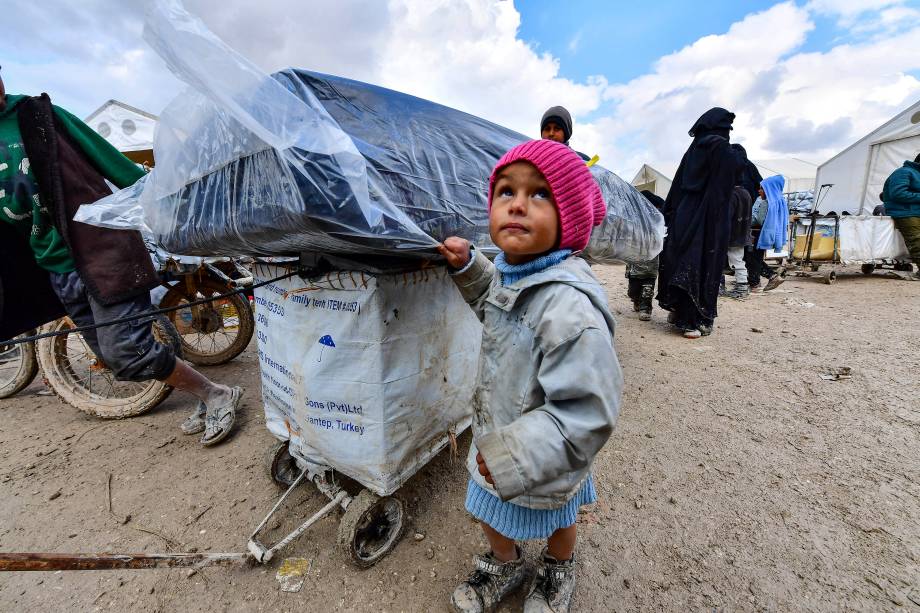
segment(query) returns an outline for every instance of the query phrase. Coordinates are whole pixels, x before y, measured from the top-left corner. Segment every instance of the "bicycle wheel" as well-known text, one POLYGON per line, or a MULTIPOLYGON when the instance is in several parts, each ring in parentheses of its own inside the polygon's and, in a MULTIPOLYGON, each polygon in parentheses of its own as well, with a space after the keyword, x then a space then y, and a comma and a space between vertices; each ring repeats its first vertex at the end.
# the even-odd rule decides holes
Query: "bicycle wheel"
MULTIPOLYGON (((228 297, 194 307, 189 307, 166 313, 178 331, 185 359, 193 364, 205 366, 224 364, 239 355, 248 346, 254 331, 254 316, 248 301, 242 294, 235 294, 228 297)), ((232 289, 223 284, 210 279, 205 279, 197 283, 195 300, 225 293, 232 289)), ((171 288, 159 303, 162 308, 177 306, 191 301, 181 290, 181 284, 171 288)))
MULTIPOLYGON (((34 342, 28 342, 15 345, 0 345, 0 399, 9 397, 14 395, 29 385, 34 379, 38 371, 38 365, 34 342)), ((33 330, 16 338, 21 338, 35 334, 33 330)))
MULTIPOLYGON (((36 344, 37 356, 45 378, 52 390, 65 402, 86 413, 106 419, 119 419, 141 414, 155 407, 171 393, 172 387, 161 381, 129 382, 117 381, 113 374, 93 352, 80 333, 72 333, 38 340, 36 344)), ((178 334, 166 318, 158 318, 152 323, 155 338, 160 342, 173 345, 180 356, 178 334)), ((43 327, 42 332, 66 330, 75 327, 69 318, 62 318, 43 327)))

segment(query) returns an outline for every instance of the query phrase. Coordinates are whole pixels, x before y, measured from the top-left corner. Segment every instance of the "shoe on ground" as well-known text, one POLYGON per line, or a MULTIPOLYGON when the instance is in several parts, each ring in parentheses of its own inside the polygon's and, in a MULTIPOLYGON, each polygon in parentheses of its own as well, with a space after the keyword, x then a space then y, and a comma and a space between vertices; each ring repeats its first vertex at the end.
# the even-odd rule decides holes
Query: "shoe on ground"
POLYGON ((775 289, 785 281, 785 277, 779 274, 772 276, 764 288, 763 292, 769 291, 775 289))
POLYGON ((744 283, 735 283, 732 289, 725 293, 725 297, 736 300, 743 300, 749 297, 750 291, 748 284, 744 283))
POLYGON ((205 425, 206 405, 201 401, 199 401, 194 412, 185 419, 180 425, 180 429, 184 434, 189 435, 197 434, 205 430, 205 425))
POLYGON ((212 446, 226 439, 230 434, 235 424, 236 413, 240 405, 243 389, 237 386, 232 388, 228 399, 214 407, 208 407, 205 416, 205 430, 200 442, 204 446, 212 446))
POLYGON ((708 336, 712 334, 713 328, 712 326, 702 325, 699 326, 699 331, 702 337, 703 336, 708 336))
POLYGON ((684 338, 691 339, 698 339, 703 335, 699 329, 685 329, 681 331, 684 337, 684 338))
POLYGON ((475 568, 468 578, 456 588, 451 596, 451 604, 454 611, 465 613, 487 613, 494 610, 501 600, 522 585, 526 575, 526 568, 521 550, 517 548, 518 559, 503 563, 496 559, 491 552, 475 556, 475 568))
POLYGON ((574 555, 569 561, 559 561, 548 555, 544 551, 541 561, 537 566, 537 571, 524 604, 524 613, 562 613, 570 610, 576 582, 576 560, 574 555))
POLYGON ((652 317, 651 315, 651 311, 649 310, 642 310, 640 311, 639 312, 638 319, 641 321, 650 321, 652 317))

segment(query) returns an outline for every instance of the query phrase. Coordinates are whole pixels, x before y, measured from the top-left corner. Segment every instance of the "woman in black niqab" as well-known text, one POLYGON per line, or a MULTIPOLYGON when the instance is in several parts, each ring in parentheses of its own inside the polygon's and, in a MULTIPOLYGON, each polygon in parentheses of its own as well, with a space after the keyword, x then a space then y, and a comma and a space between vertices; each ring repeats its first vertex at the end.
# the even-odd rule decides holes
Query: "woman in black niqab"
POLYGON ((735 114, 717 106, 703 114, 688 132, 694 139, 683 157, 666 200, 663 212, 667 226, 667 234, 660 260, 658 301, 662 308, 673 313, 669 320, 690 338, 711 332, 717 312, 718 292, 727 255, 731 221, 729 204, 740 159, 729 143, 729 134, 735 114))

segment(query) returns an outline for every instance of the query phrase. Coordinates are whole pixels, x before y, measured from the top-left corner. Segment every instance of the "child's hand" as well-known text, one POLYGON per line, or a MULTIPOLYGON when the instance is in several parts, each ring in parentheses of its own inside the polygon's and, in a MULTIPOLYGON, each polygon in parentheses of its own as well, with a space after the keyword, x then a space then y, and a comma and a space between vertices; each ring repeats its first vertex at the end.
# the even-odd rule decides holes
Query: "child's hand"
POLYGON ((478 466, 478 471, 484 478, 487 483, 494 485, 494 482, 491 475, 490 471, 486 465, 481 453, 477 452, 476 459, 478 466))
POLYGON ((470 259, 470 242, 464 239, 457 237, 448 237, 442 244, 438 246, 438 250, 452 268, 457 269, 461 269, 469 263, 470 259))

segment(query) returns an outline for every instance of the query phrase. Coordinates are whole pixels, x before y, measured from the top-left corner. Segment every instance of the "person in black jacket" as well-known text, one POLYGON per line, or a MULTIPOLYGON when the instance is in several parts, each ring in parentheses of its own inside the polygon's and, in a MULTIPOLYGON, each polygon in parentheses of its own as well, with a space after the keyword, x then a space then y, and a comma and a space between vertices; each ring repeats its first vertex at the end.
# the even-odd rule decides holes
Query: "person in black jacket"
POLYGON ((734 286, 725 295, 730 298, 740 300, 747 298, 749 294, 748 279, 746 264, 744 258, 745 248, 751 245, 751 227, 752 201, 747 191, 740 183, 739 176, 739 185, 735 185, 729 204, 731 220, 728 255, 729 264, 734 270, 734 286))

